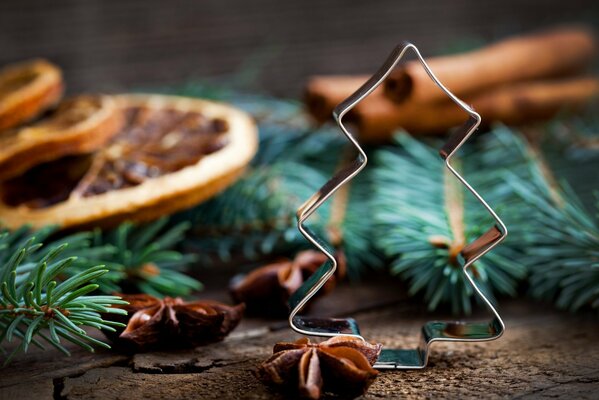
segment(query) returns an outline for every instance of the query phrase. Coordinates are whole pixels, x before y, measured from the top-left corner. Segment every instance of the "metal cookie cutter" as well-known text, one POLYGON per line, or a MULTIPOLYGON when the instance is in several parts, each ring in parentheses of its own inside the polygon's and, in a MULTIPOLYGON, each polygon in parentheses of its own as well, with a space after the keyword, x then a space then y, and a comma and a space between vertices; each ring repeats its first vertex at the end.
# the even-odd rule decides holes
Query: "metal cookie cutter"
POLYGON ((291 297, 289 301, 290 310, 289 321, 290 327, 300 334, 327 337, 346 335, 362 338, 356 321, 350 318, 315 318, 298 315, 304 306, 336 271, 337 264, 332 247, 305 225, 306 220, 337 190, 358 174, 367 165, 367 156, 356 140, 343 123, 343 118, 353 107, 376 89, 385 79, 409 50, 413 51, 428 75, 443 92, 459 107, 469 115, 469 119, 451 135, 449 139, 439 152, 447 167, 455 176, 476 198, 495 220, 495 225, 478 238, 464 247, 459 256, 464 273, 474 290, 492 314, 492 320, 483 322, 439 321, 427 322, 422 328, 421 340, 417 348, 409 349, 383 349, 375 367, 379 369, 420 369, 427 365, 430 344, 436 341, 458 341, 465 342, 494 340, 501 336, 505 327, 500 315, 478 287, 467 271, 470 266, 502 241, 507 236, 507 229, 501 220, 485 201, 466 181, 451 164, 452 157, 478 127, 481 121, 481 116, 450 92, 435 76, 415 46, 410 43, 404 43, 394 49, 379 70, 353 94, 335 108, 333 115, 341 130, 356 149, 358 154, 357 158, 338 172, 301 206, 297 212, 298 230, 329 258, 291 297))

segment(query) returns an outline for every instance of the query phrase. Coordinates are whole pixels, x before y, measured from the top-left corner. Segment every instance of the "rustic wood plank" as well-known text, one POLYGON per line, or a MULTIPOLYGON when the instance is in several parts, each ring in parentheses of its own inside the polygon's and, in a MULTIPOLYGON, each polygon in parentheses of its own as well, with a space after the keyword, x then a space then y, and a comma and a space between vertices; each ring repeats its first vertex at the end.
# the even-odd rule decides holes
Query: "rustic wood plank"
MULTIPOLYGON (((422 371, 384 371, 363 398, 395 397, 416 398, 505 398, 549 397, 571 394, 579 398, 594 398, 599 382, 599 343, 595 341, 599 325, 595 315, 561 313, 545 306, 521 300, 502 301, 501 309, 506 318, 507 332, 500 340, 486 343, 439 343, 434 345, 429 367, 422 371)), ((286 397, 261 385, 252 375, 256 365, 270 355, 274 342, 292 340, 298 337, 287 328, 285 322, 248 319, 223 342, 191 350, 165 351, 125 356, 110 352, 90 354, 79 351, 71 358, 60 357, 52 352, 35 352, 19 359, 0 378, 0 399, 27 397, 33 392, 41 398, 83 399, 200 398, 248 398, 261 399, 286 397)), ((356 287, 342 286, 332 295, 321 302, 315 311, 323 315, 349 314, 357 319, 368 340, 380 342, 387 346, 408 347, 416 342, 421 324, 426 320, 447 317, 441 313, 430 315, 418 302, 402 300, 405 294, 393 281, 369 282, 356 287), (369 306, 367 298, 375 299, 369 306)))
MULTIPOLYGON (((372 398, 387 396, 413 398, 503 398, 552 397, 554 393, 564 392, 558 389, 562 384, 581 398, 593 398, 596 394, 596 389, 599 384, 599 344, 593 339, 599 325, 595 316, 576 316, 550 311, 538 305, 514 302, 501 308, 506 317, 507 331, 503 337, 493 342, 472 344, 458 343, 438 343, 434 345, 429 367, 421 371, 384 372, 365 397, 372 398)), ((392 319, 392 311, 386 310, 378 313, 369 313, 365 322, 371 322, 372 328, 365 330, 366 334, 390 346, 401 346, 414 340, 408 331, 415 329, 413 316, 406 325, 398 321, 382 327, 378 322, 392 319), (400 329, 400 335, 393 334, 394 329, 400 329)))

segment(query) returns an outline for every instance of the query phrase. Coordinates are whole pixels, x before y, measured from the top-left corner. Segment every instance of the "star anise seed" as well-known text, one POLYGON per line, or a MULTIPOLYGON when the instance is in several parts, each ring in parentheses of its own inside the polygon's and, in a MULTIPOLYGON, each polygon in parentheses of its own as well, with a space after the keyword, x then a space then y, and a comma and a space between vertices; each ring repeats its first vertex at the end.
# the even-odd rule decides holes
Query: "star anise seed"
POLYGON ((272 356, 258 367, 256 375, 261 381, 267 384, 290 388, 297 388, 299 396, 311 399, 318 399, 324 391, 347 395, 357 395, 365 393, 376 377, 378 373, 372 366, 376 361, 383 346, 379 344, 371 344, 358 338, 347 336, 339 336, 320 343, 311 343, 306 337, 292 343, 277 343, 274 347, 272 356))
POLYGON ((223 340, 237 325, 242 317, 245 306, 241 304, 234 306, 229 306, 215 301, 205 300, 186 302, 180 298, 166 297, 162 300, 146 294, 136 295, 119 295, 130 304, 120 307, 128 311, 128 315, 121 321, 127 324, 124 330, 109 336, 112 340, 124 347, 135 350, 147 350, 155 348, 182 347, 191 347, 223 340))
MULTIPOLYGON (((309 276, 313 274, 321 265, 327 261, 327 257, 322 253, 308 249, 297 254, 293 260, 285 259, 257 268, 245 276, 237 276, 232 279, 229 289, 235 302, 240 303, 245 303, 249 312, 255 315, 279 317, 288 315, 287 302, 291 294, 297 290, 309 276)), ((343 252, 337 253, 338 268, 334 277, 330 279, 318 293, 320 295, 325 295, 333 290, 337 281, 344 277, 346 265, 343 252)))

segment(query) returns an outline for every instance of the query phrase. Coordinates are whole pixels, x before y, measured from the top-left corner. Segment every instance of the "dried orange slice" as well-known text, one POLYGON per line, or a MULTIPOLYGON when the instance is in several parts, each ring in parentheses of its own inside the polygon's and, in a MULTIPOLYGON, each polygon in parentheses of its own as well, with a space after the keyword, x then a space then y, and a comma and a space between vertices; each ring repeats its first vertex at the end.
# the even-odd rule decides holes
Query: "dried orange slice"
POLYGON ((63 81, 60 69, 54 65, 44 60, 33 60, 8 66, 0 71, 0 131, 13 127, 32 119, 59 101, 63 92, 63 81))
POLYGON ((124 95, 117 98, 123 110, 125 121, 122 129, 104 149, 85 156, 71 156, 34 167, 23 175, 0 183, 0 223, 12 228, 27 223, 37 227, 50 224, 68 227, 111 226, 124 220, 143 221, 190 207, 218 193, 238 178, 257 150, 257 129, 252 119, 245 113, 227 105, 208 101, 180 97, 153 95, 124 95))
POLYGON ((79 96, 62 102, 56 111, 50 116, 34 124, 23 128, 11 130, 0 134, 0 181, 16 176, 36 165, 68 155, 87 153, 98 149, 119 132, 123 122, 122 113, 116 100, 108 96, 79 96))

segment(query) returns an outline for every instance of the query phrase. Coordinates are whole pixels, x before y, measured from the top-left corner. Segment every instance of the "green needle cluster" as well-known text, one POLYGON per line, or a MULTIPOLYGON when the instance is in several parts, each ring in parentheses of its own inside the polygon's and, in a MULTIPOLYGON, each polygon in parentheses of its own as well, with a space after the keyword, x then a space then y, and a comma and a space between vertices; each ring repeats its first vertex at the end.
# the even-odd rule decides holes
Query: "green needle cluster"
POLYGON ((62 343, 71 342, 93 352, 93 345, 109 348, 107 344, 88 335, 83 326, 111 331, 121 324, 103 319, 105 313, 122 314, 126 312, 112 306, 126 303, 116 296, 106 295, 92 295, 100 287, 94 281, 107 273, 108 269, 101 265, 90 267, 65 279, 61 279, 75 261, 75 257, 63 257, 67 244, 46 248, 33 237, 25 239, 22 230, 14 234, 3 232, 0 236, 0 344, 5 357, 5 365, 19 352, 26 352, 32 344, 43 349, 47 343, 66 354, 70 353, 62 343), (9 352, 5 349, 7 342, 12 348, 9 352))
MULTIPOLYGON (((391 272, 409 283, 409 295, 422 294, 431 311, 442 305, 448 305, 454 313, 470 313, 476 297, 472 288, 464 275, 459 258, 459 253, 463 246, 483 234, 493 223, 492 218, 471 194, 448 171, 438 155, 439 143, 429 145, 404 134, 398 136, 394 147, 376 152, 374 205, 377 244, 391 262, 391 272)), ((469 145, 460 156, 461 169, 465 178, 486 200, 511 227, 513 219, 512 206, 518 205, 511 197, 516 197, 503 178, 508 170, 526 176, 528 161, 521 138, 505 129, 497 129, 478 143, 469 145)), ((474 264, 468 272, 487 297, 493 299, 498 294, 516 296, 518 283, 526 276, 527 270, 522 261, 522 243, 517 239, 517 233, 474 264)))
POLYGON ((101 283, 101 290, 108 293, 120 292, 133 293, 145 293, 160 297, 167 296, 186 296, 202 288, 201 283, 182 272, 187 266, 197 260, 197 256, 193 254, 184 254, 175 249, 183 241, 185 234, 190 228, 190 222, 183 222, 169 225, 169 218, 163 218, 147 224, 136 225, 128 222, 122 224, 114 230, 106 232, 97 229, 92 233, 91 249, 110 248, 109 252, 87 256, 83 267, 91 261, 100 262, 106 265, 110 272, 101 283))
POLYGON ((537 169, 533 178, 525 181, 518 177, 510 177, 510 183, 522 200, 534 213, 535 227, 529 234, 528 241, 530 245, 524 260, 530 271, 530 292, 535 298, 554 302, 559 308, 574 311, 588 306, 599 310, 599 203, 595 203, 594 212, 588 210, 565 182, 559 186, 549 184, 542 169, 537 169))

